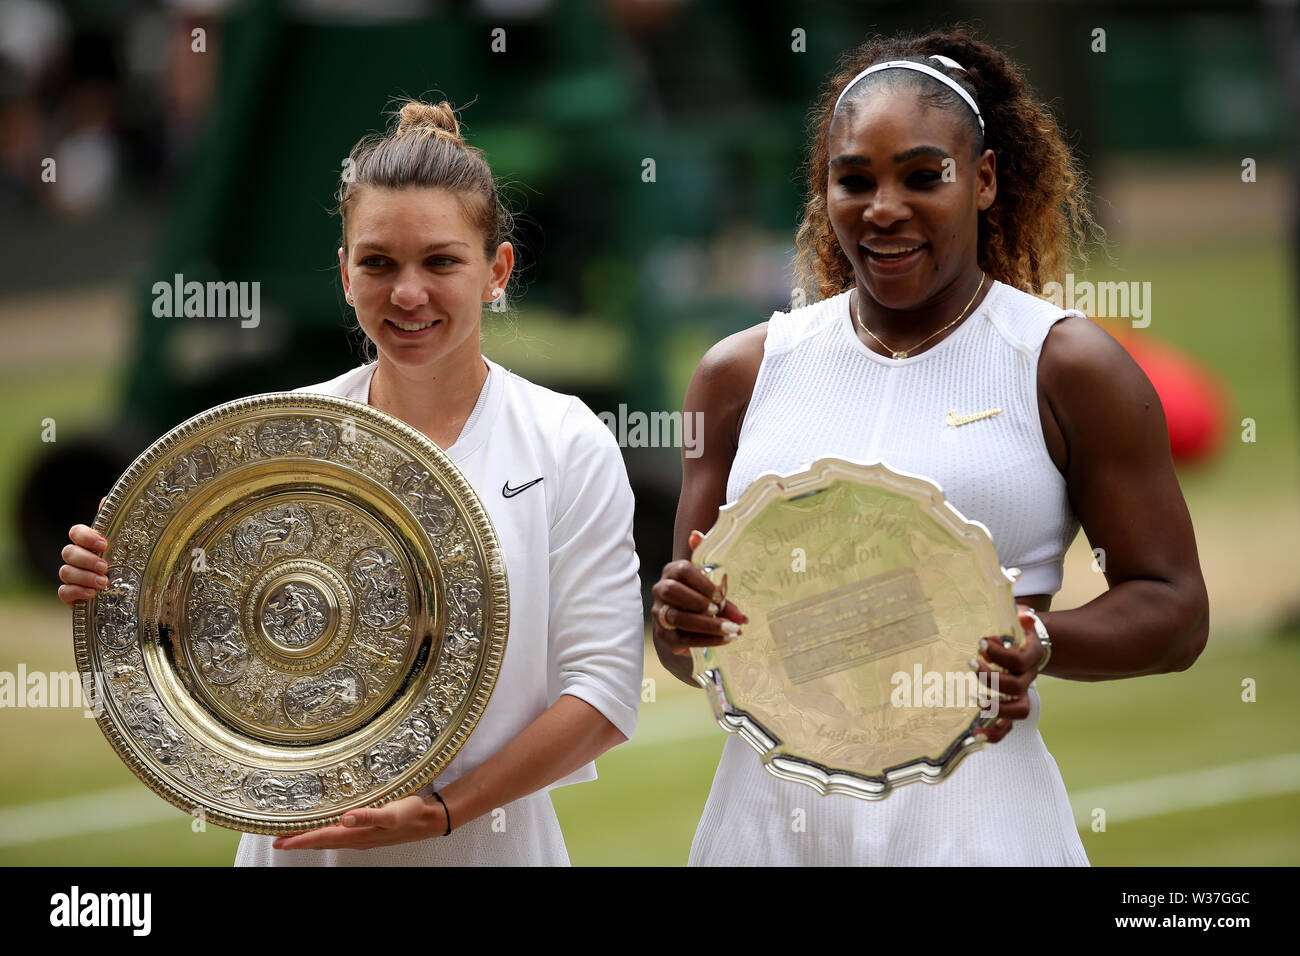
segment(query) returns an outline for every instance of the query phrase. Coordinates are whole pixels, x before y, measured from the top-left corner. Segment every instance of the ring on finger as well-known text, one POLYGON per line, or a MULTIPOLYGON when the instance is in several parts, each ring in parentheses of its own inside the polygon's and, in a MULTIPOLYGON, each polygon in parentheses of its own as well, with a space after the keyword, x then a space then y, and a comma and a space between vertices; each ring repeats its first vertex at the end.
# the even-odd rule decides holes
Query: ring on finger
POLYGON ((658 621, 664 630, 673 630, 677 629, 676 625, 669 623, 666 616, 668 611, 672 609, 668 604, 662 604, 657 614, 658 621))

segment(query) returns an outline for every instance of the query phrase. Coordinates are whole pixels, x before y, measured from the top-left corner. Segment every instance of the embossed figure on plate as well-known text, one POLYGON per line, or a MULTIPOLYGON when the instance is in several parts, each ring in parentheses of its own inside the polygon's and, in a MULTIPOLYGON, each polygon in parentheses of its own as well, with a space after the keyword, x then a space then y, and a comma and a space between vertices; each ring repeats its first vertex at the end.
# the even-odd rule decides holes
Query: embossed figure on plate
POLYGON ((249 648, 239 635, 238 615, 229 606, 208 602, 199 607, 191 624, 190 637, 196 661, 204 677, 211 682, 220 685, 230 684, 242 677, 249 667, 249 648))
POLYGON ((359 552, 353 560, 350 569, 350 582, 360 595, 360 618, 367 624, 382 630, 394 627, 409 615, 409 603, 404 576, 393 555, 381 548, 368 548, 359 552))
POLYGON ((111 567, 108 572, 109 586, 97 595, 95 611, 95 624, 99 638, 107 648, 124 651, 135 640, 137 631, 139 580, 135 571, 129 567, 111 567))
POLYGON ((328 619, 327 601, 317 588, 304 582, 290 581, 277 586, 268 597, 263 609, 263 626, 271 638, 289 647, 298 648, 311 644, 323 633, 328 619))
POLYGON ((447 632, 447 641, 450 652, 456 657, 468 657, 473 655, 479 644, 479 640, 475 633, 478 624, 482 595, 477 587, 464 581, 456 581, 447 588, 450 621, 447 632))
POLYGON ((314 527, 310 517, 304 508, 294 505, 275 507, 250 517, 241 523, 231 536, 235 552, 245 562, 260 567, 270 559, 300 554, 306 549, 314 533, 314 527))
POLYGON ((285 715, 296 725, 303 728, 312 728, 330 723, 355 711, 364 698, 363 680, 352 670, 344 666, 336 666, 321 674, 302 678, 289 685, 284 696, 285 715))
POLYGON ((338 445, 338 429, 333 423, 317 418, 276 418, 265 423, 257 430, 257 442, 262 451, 268 455, 275 456, 293 453, 323 458, 331 457, 338 445))
POLYGON ((308 773, 280 773, 262 769, 249 774, 244 785, 243 792, 246 802, 255 809, 284 811, 307 810, 319 803, 324 793, 323 785, 316 775, 308 773))
POLYGON ((123 712, 124 721, 128 730, 149 749, 160 762, 166 765, 178 763, 188 753, 190 745, 189 738, 175 727, 167 716, 162 704, 155 695, 137 695, 127 703, 123 712))
POLYGON ((397 734, 369 752, 367 759, 368 768, 377 779, 386 780, 393 778, 428 750, 432 742, 432 728, 427 721, 419 717, 412 717, 397 734))
POLYGON ((206 447, 200 446, 187 453, 179 456, 171 465, 158 471, 152 484, 144 493, 145 515, 152 524, 162 527, 170 520, 177 498, 215 475, 216 467, 212 454, 206 447))
POLYGON ((437 479, 429 470, 410 461, 397 467, 394 471, 391 485, 402 497, 425 529, 432 534, 441 535, 448 533, 456 523, 456 511, 443 495, 437 479))

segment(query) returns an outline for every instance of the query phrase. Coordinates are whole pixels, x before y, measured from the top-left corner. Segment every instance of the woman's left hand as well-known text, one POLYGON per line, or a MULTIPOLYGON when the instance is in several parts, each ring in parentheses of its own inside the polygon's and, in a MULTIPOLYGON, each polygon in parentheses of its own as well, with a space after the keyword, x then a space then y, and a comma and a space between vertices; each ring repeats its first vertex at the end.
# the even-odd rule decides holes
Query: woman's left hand
MULTIPOLYGON (((985 728, 976 732, 977 737, 984 736, 991 743, 998 742, 1010 732, 1014 721, 1028 717, 1030 712, 1029 686, 1038 674, 1037 666, 1044 653, 1032 620, 1025 612, 1030 609, 1027 605, 1016 604, 1019 621, 1026 635, 1026 641, 1022 648, 1005 647, 1000 638, 995 636, 982 639, 977 660, 979 674, 997 673, 996 692, 1005 697, 997 701, 997 719, 985 728)), ((978 678, 992 695, 995 687, 992 677, 984 676, 978 678)))
POLYGON ((275 839, 272 848, 287 850, 310 849, 365 849, 417 841, 445 834, 447 822, 442 806, 435 798, 415 795, 398 800, 378 808, 357 808, 344 815, 344 824, 325 827, 275 839), (346 825, 349 818, 354 820, 353 825, 346 825))

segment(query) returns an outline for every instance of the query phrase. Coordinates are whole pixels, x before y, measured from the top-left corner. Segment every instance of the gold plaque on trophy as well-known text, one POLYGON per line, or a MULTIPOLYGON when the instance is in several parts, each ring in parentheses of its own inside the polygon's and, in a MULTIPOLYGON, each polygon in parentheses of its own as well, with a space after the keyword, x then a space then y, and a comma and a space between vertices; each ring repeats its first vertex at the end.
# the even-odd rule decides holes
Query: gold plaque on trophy
POLYGON ((969 665, 981 638, 1004 636, 1023 647, 1012 588, 1019 571, 1002 569, 987 528, 960 515, 933 481, 877 463, 825 458, 794 474, 761 476, 735 501, 724 509, 691 558, 749 618, 741 635, 729 644, 693 649, 695 678, 707 691, 718 724, 752 744, 769 773, 819 790, 871 800, 883 799, 899 786, 918 781, 940 783, 970 753, 985 746, 973 733, 996 718, 996 686, 982 685, 969 665))
POLYGON ((397 419, 356 401, 308 393, 271 393, 228 403, 191 418, 151 445, 115 484, 93 527, 107 539, 108 587, 74 609, 77 667, 95 693, 99 725, 121 758, 151 789, 175 805, 226 827, 279 835, 337 823, 349 809, 380 804, 414 793, 444 769, 470 734, 487 705, 503 659, 508 629, 508 588, 503 556, 487 512, 463 475, 433 442, 397 419))

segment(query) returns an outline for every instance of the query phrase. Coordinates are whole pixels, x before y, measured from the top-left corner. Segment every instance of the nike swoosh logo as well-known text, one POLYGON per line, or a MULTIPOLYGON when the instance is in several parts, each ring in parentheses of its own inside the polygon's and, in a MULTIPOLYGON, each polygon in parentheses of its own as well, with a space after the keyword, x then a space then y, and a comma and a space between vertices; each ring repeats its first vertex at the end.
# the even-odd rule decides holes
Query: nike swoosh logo
POLYGON ((544 477, 540 477, 517 487, 512 488, 507 480, 502 489, 503 496, 507 498, 512 497, 542 481, 544 477))
POLYGON ((945 425, 952 427, 957 427, 983 419, 993 417, 1001 413, 1003 409, 998 408, 967 415, 958 415, 955 410, 950 410, 945 417, 945 425))

